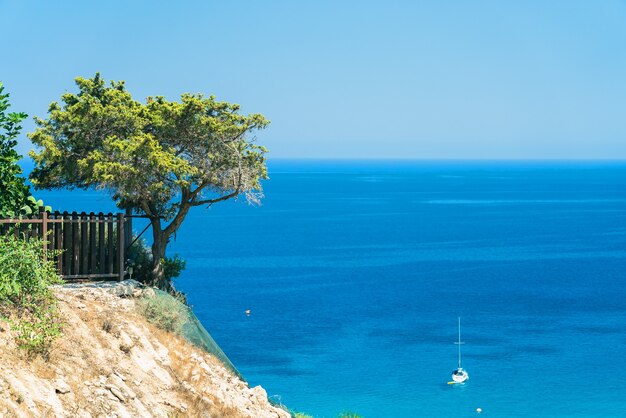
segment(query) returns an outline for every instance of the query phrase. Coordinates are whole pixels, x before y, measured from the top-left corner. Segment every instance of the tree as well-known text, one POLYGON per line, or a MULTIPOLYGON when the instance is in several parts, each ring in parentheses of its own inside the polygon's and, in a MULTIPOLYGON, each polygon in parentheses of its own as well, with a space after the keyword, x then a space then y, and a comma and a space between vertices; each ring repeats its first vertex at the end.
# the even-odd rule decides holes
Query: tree
POLYGON ((179 102, 171 102, 160 96, 147 98, 146 104, 134 100, 126 89, 123 81, 106 83, 97 73, 92 79, 76 78, 79 94, 67 93, 61 97, 62 104, 55 102, 50 105, 47 119, 34 118, 39 127, 29 137, 41 150, 30 154, 37 163, 30 177, 37 188, 98 188, 108 190, 119 207, 147 216, 151 223, 153 235, 152 254, 152 284, 171 291, 171 283, 164 278, 163 262, 170 237, 177 231, 192 207, 207 206, 244 195, 250 203, 258 203, 262 197, 261 179, 268 179, 263 147, 255 145, 250 133, 266 127, 269 123, 261 114, 240 115, 240 106, 197 94, 183 94, 179 102))
POLYGON ((17 143, 16 139, 22 128, 20 124, 27 116, 24 112, 6 112, 10 107, 9 94, 4 93, 4 85, 0 81, 0 200, 0 217, 14 217, 31 214, 38 207, 37 203, 30 193, 30 187, 25 183, 25 178, 21 177, 22 170, 18 164, 21 157, 15 149, 17 143))

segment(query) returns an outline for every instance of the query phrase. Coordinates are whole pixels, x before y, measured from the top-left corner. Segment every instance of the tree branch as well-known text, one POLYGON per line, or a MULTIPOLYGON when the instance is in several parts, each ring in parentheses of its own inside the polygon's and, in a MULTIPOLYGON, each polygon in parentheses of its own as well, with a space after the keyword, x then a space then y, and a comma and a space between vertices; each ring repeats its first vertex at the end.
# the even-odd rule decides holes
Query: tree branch
POLYGON ((179 209, 175 217, 170 223, 163 231, 167 240, 171 234, 175 232, 183 221, 192 205, 189 201, 189 190, 183 187, 182 192, 181 200, 179 204, 179 209))
POLYGON ((210 181, 208 180, 203 180, 194 191, 190 191, 189 195, 192 201, 202 190, 203 189, 210 184, 210 181))
POLYGON ((206 200, 192 202, 192 206, 197 206, 206 204, 210 206, 211 205, 215 203, 229 199, 238 195, 240 191, 238 187, 236 190, 226 195, 224 195, 218 198, 212 199, 204 199, 206 200))

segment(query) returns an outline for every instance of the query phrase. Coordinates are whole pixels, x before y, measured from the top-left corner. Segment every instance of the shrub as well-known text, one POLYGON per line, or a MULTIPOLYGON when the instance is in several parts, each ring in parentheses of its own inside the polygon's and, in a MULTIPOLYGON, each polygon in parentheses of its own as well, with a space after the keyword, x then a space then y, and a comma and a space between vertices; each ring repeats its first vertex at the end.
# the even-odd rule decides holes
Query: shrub
POLYGON ((361 418, 361 416, 356 413, 352 412, 343 412, 339 414, 338 418, 361 418))
MULTIPOLYGON (((61 325, 55 299, 50 289, 51 285, 62 282, 56 272, 53 262, 44 260, 44 252, 41 240, 16 238, 12 235, 0 236, 0 314, 10 323, 12 328, 16 333, 16 339, 20 348, 24 349, 31 354, 39 354, 46 356, 53 340, 60 335, 61 325)), ((48 258, 52 258, 53 252, 48 252, 48 258)))
POLYGON ((30 189, 22 175, 22 170, 18 164, 21 157, 14 148, 18 145, 17 138, 22 128, 20 123, 28 116, 22 112, 7 112, 10 107, 9 94, 4 93, 4 87, 0 81, 0 191, 0 216, 9 217, 16 217, 36 213, 43 205, 43 201, 37 201, 30 193, 30 189))
POLYGON ((138 300, 137 305, 139 312, 151 323, 164 330, 178 334, 182 334, 182 328, 187 319, 187 308, 182 303, 172 296, 155 294, 157 295, 150 297, 144 297, 138 300))
POLYGON ((101 326, 102 330, 106 332, 107 333, 111 333, 113 330, 113 323, 111 319, 107 316, 102 321, 101 326))
MULTIPOLYGON (((135 241, 128 249, 127 256, 128 262, 128 266, 133 268, 133 272, 132 277, 136 280, 143 283, 150 283, 152 279, 152 252, 145 240, 140 238, 135 241)), ((178 277, 184 269, 186 264, 185 261, 176 254, 174 257, 166 257, 161 260, 165 279, 169 282, 174 278, 178 277)))
POLYGON ((31 355, 40 355, 45 358, 47 357, 51 344, 61 333, 61 320, 56 307, 55 303, 50 303, 42 308, 38 307, 32 310, 26 315, 22 315, 19 320, 14 323, 13 328, 17 333, 16 338, 19 348, 23 349, 31 355))
MULTIPOLYGON (((51 295, 49 291, 49 285, 60 283, 53 261, 43 262, 44 253, 42 241, 38 239, 20 239, 10 234, 0 236, 0 303, 7 302, 15 305, 24 304, 33 299, 33 302, 51 295)), ((51 254, 47 255, 51 258, 51 254)))

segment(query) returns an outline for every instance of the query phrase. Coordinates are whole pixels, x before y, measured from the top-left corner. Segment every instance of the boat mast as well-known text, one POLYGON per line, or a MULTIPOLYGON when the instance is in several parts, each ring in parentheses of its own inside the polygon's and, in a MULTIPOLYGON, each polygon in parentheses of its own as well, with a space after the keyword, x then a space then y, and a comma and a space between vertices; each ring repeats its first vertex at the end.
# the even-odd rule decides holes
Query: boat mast
POLYGON ((463 344, 463 342, 461 342, 461 334, 460 321, 460 317, 458 317, 458 342, 456 342, 454 343, 458 345, 458 368, 461 368, 461 344, 463 344))

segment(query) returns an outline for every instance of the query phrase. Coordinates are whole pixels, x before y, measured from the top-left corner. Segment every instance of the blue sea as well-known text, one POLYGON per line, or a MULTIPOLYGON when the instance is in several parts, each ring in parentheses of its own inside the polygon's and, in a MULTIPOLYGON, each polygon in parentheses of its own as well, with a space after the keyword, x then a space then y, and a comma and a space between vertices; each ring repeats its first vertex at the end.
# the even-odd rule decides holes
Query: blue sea
MULTIPOLYGON (((474 417, 478 407, 489 417, 626 417, 626 162, 608 162, 318 161, 278 161, 270 161, 270 180, 264 183, 265 197, 261 206, 250 206, 242 199, 192 211, 169 249, 187 259, 187 268, 175 285, 186 293, 198 317, 251 385, 263 385, 272 399, 316 417, 335 417, 343 411, 354 411, 366 418, 407 417, 474 417), (446 385, 457 362, 457 317, 462 320, 463 364, 471 376, 463 386, 446 385)), ((42 192, 38 195, 60 210, 96 210, 113 208, 107 198, 96 192, 42 192)))

